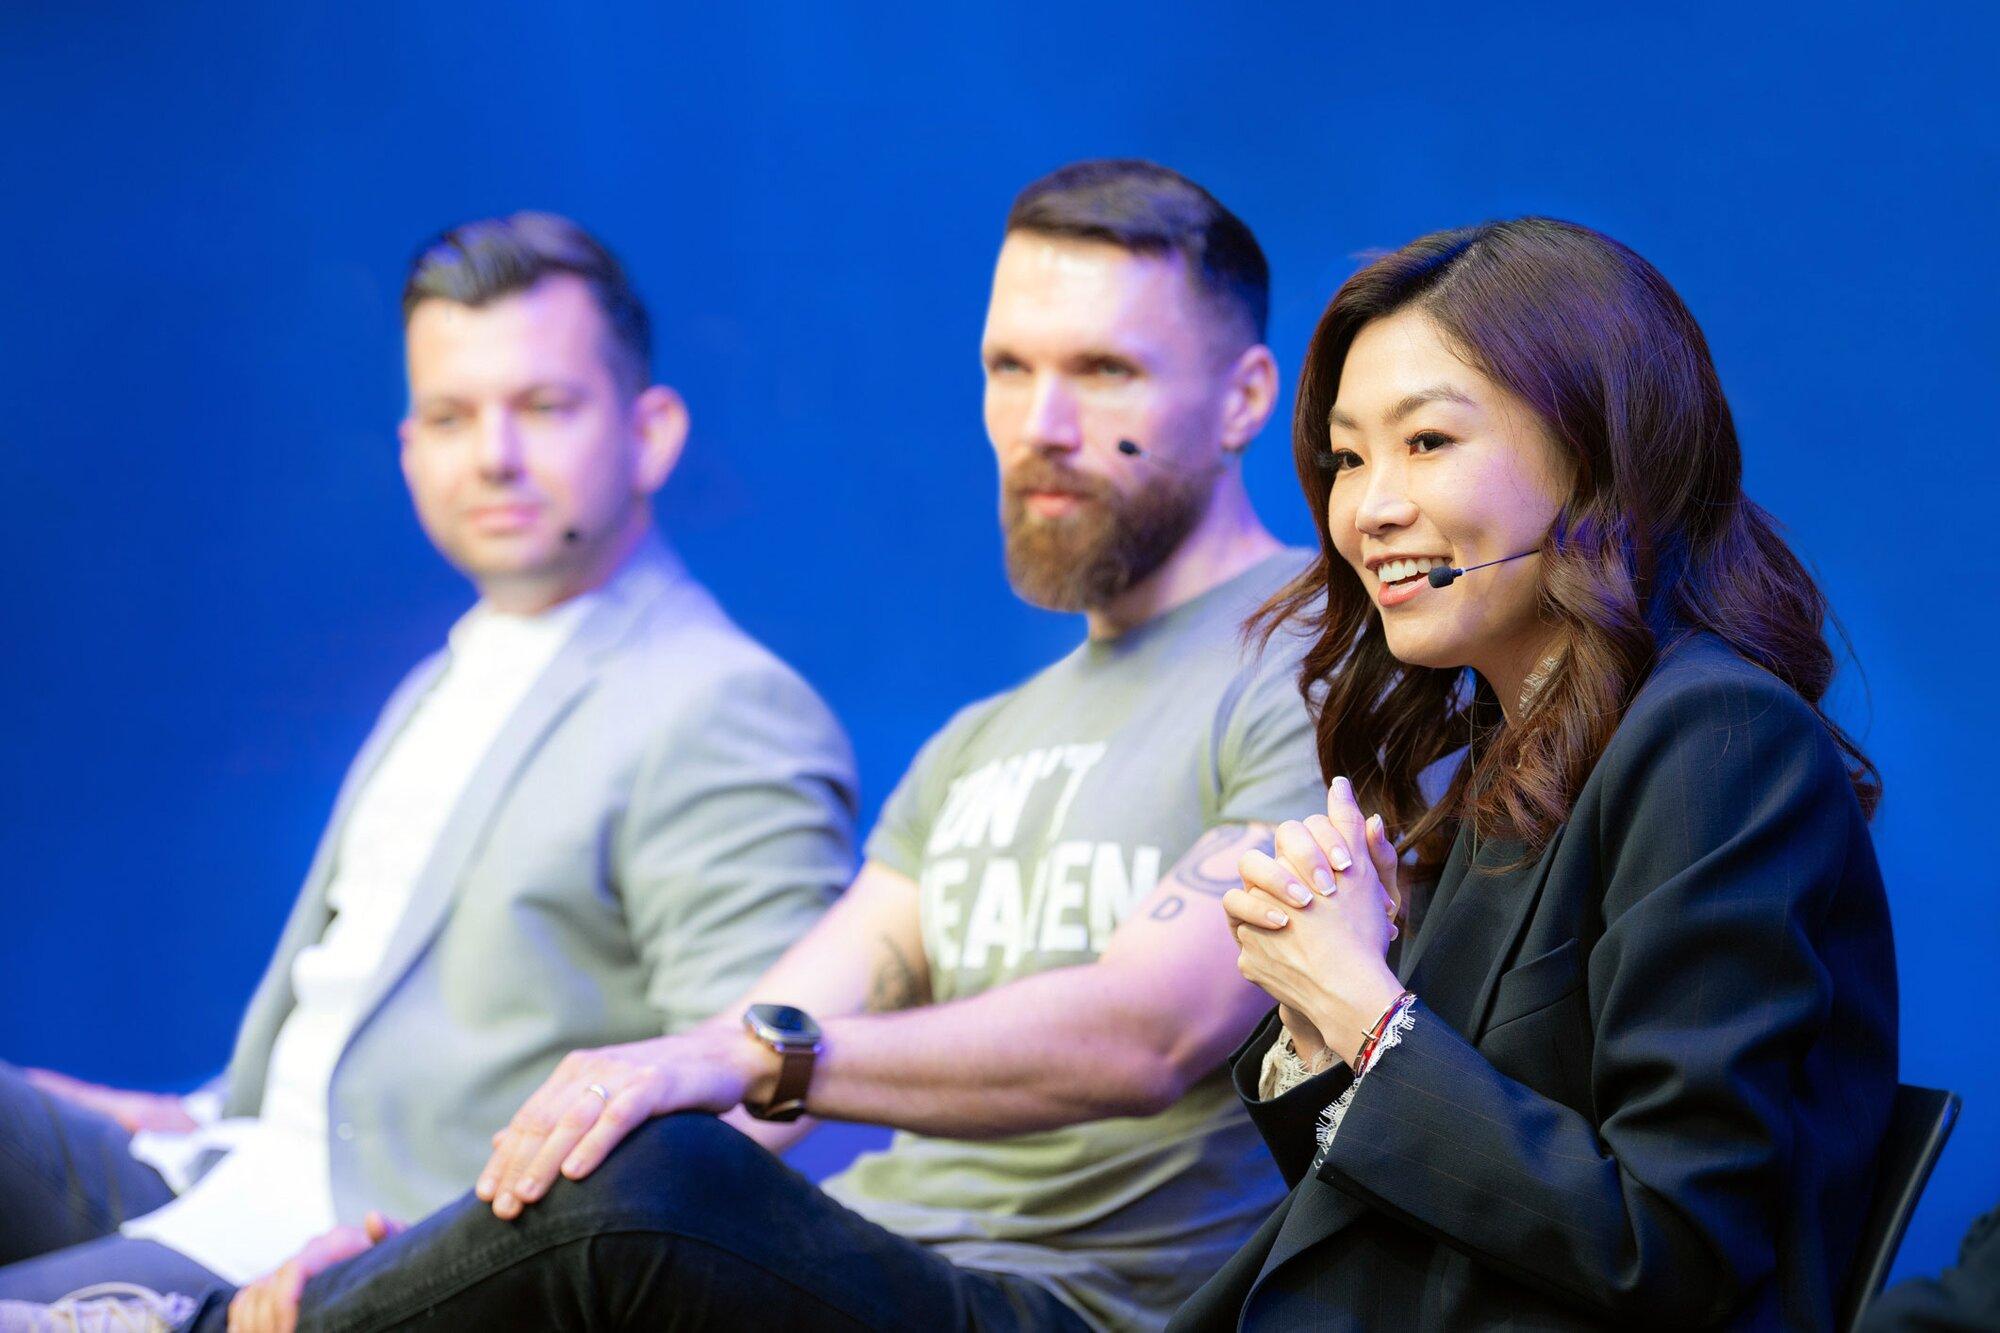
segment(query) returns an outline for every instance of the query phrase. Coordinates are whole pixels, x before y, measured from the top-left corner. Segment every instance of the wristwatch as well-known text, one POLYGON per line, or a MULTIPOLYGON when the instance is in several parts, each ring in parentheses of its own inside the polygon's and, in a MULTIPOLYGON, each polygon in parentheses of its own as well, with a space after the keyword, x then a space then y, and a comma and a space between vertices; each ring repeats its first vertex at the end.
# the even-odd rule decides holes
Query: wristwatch
POLYGON ((772 1004, 753 1004, 744 1012, 743 1022, 752 1038, 772 1048, 781 1059, 778 1078, 769 1101, 760 1105, 745 1101, 745 1109, 755 1118, 783 1123, 798 1119, 805 1111, 806 1096, 821 1043, 821 1028, 810 1015, 795 1007, 772 1004))

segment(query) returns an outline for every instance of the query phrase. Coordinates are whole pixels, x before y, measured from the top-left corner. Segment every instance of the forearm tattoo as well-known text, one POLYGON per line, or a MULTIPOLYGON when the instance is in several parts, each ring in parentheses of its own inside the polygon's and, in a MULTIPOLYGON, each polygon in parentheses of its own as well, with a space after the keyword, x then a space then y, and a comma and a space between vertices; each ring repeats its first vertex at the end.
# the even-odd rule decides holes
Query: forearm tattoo
POLYGON ((1176 876, 1193 889, 1216 898, 1242 885, 1237 863, 1245 852, 1256 849, 1270 855, 1275 849, 1275 832, 1263 825, 1228 825, 1211 829, 1191 849, 1176 876))
MULTIPOLYGON (((1237 867, 1242 855, 1250 849, 1272 854, 1275 844, 1275 832, 1265 825, 1224 825, 1211 829, 1199 839, 1175 870, 1173 879, 1199 893, 1216 899, 1242 884, 1237 867)), ((1161 896, 1149 914, 1152 920, 1165 921, 1178 917, 1185 908, 1187 899, 1179 893, 1161 896)))
POLYGON ((891 936, 880 936, 883 952, 871 980, 867 1007, 870 1012, 889 1012, 912 1007, 925 1001, 927 988, 924 978, 913 965, 911 959, 891 936))

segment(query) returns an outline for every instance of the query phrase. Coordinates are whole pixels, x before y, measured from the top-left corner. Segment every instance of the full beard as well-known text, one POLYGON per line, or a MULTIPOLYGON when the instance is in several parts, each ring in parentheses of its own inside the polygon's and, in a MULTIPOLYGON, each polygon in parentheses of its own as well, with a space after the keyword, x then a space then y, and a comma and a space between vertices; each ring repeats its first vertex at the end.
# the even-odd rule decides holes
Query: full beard
POLYGON ((1002 519, 1007 576, 1018 596, 1033 605, 1061 612, 1085 611, 1105 605, 1151 575, 1180 545, 1205 514, 1211 495, 1212 473, 1159 472, 1128 497, 1121 494, 1104 479, 1077 473, 1039 458, 1021 466, 1003 482, 1002 519), (1036 490, 1056 490, 1076 494, 1082 501, 1071 513, 1049 519, 1028 512, 1025 496, 1036 490))

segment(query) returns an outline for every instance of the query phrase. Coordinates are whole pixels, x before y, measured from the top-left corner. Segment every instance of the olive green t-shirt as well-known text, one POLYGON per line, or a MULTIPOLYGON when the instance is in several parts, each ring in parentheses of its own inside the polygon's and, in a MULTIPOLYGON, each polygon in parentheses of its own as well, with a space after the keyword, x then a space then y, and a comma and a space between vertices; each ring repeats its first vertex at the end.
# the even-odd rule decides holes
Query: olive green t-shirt
MULTIPOLYGON (((1208 828, 1299 818, 1325 807, 1309 720, 1295 681, 1302 641, 1285 631, 1262 647, 1242 636, 1244 618, 1305 565, 1307 553, 1288 550, 1116 639, 1090 641, 1013 690, 965 709, 925 746, 887 803, 866 854, 920 884, 923 938, 935 1001, 967 997, 1030 974, 1095 960, 1119 923, 1208 828)), ((1279 1176, 1219 1067, 1166 1112, 976 1142, 898 1132, 888 1149, 863 1156, 824 1187, 844 1205, 966 1267, 1019 1274, 1048 1286, 1097 1328, 1156 1329, 1257 1227, 1285 1192, 1279 1176)))

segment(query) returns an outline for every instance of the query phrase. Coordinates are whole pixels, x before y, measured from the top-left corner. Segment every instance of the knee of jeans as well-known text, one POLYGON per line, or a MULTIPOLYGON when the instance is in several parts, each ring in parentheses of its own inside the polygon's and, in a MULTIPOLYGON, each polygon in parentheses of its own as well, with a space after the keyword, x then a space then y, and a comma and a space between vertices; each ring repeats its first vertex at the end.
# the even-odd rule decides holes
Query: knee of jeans
POLYGON ((647 1122, 627 1137, 587 1181, 599 1198, 626 1201, 675 1199, 685 1201, 738 1188, 747 1171, 753 1173, 768 1155, 748 1137, 709 1114, 678 1113, 647 1122))

